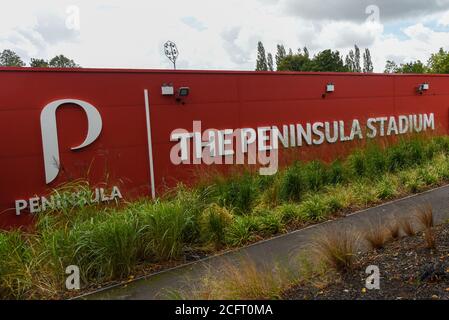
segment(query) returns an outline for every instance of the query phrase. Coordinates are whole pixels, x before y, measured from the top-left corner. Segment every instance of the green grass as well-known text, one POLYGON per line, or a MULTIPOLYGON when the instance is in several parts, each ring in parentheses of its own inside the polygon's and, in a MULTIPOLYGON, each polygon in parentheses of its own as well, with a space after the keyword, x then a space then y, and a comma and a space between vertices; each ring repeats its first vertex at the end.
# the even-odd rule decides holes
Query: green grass
POLYGON ((0 297, 7 299, 15 299, 19 298, 25 294, 31 289, 33 280, 32 275, 33 272, 31 263, 33 258, 33 253, 25 238, 19 231, 15 232, 0 232, 0 297))
POLYGON ((180 185, 166 196, 155 202, 146 199, 116 206, 105 207, 88 203, 92 196, 91 187, 84 182, 73 183, 54 191, 54 196, 59 197, 61 205, 38 215, 35 232, 31 234, 20 232, 0 232, 0 293, 3 298, 55 297, 64 292, 65 268, 70 265, 80 266, 83 285, 93 285, 113 280, 125 279, 143 266, 150 266, 170 261, 184 259, 186 252, 223 249, 237 247, 284 232, 288 227, 319 222, 342 210, 359 209, 399 196, 418 192, 449 179, 449 137, 423 138, 413 137, 385 147, 373 144, 356 150, 346 158, 327 163, 316 161, 305 163, 299 161, 281 170, 274 177, 259 176, 248 171, 226 177, 217 176, 211 184, 192 189, 180 185), (74 200, 69 200, 74 190, 80 195, 74 200))

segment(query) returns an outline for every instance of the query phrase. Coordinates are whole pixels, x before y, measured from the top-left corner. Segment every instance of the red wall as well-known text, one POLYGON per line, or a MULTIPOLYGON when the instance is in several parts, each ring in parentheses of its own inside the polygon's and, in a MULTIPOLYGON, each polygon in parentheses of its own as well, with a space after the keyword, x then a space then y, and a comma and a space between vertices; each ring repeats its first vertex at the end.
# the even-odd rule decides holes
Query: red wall
POLYGON ((14 201, 44 194, 65 181, 88 176, 92 183, 106 182, 119 185, 125 198, 150 194, 147 133, 145 118, 144 89, 149 89, 152 125, 155 177, 158 190, 179 180, 191 180, 192 167, 175 166, 170 163, 170 150, 174 143, 170 141, 170 132, 177 128, 192 129, 192 120, 202 120, 202 128, 231 129, 322 121, 364 119, 374 117, 418 113, 434 113, 436 123, 444 134, 448 132, 449 76, 379 75, 317 73, 265 73, 243 72, 169 71, 105 70, 84 69, 80 70, 16 69, 2 68, 0 75, 0 228, 30 223, 30 215, 15 216, 14 201), (87 148, 74 152, 69 149, 81 143, 85 137, 87 128, 85 115, 81 109, 62 107, 57 113, 57 120, 62 169, 57 179, 49 186, 45 182, 40 123, 40 113, 43 107, 54 100, 67 98, 84 100, 95 106, 101 114, 104 127, 99 138, 87 148), (190 87, 190 94, 184 106, 176 102, 174 98, 161 96, 161 84, 170 82, 177 88, 183 86, 190 87), (430 90, 422 95, 416 94, 416 87, 423 82, 430 83, 430 90), (336 91, 323 99, 322 95, 328 82, 334 82, 336 91))

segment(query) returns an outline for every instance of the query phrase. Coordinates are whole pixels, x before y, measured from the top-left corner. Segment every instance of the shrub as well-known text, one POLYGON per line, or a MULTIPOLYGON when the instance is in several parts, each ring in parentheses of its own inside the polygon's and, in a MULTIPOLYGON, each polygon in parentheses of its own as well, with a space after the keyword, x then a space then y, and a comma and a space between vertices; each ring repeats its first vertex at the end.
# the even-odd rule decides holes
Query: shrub
POLYGON ((276 208, 276 212, 282 217, 282 222, 287 223, 295 221, 304 221, 308 218, 307 214, 305 214, 300 205, 291 203, 286 203, 276 208))
POLYGON ((365 238, 368 242, 370 245, 372 249, 382 249, 387 241, 389 237, 389 229, 383 224, 380 221, 376 223, 370 223, 365 232, 365 238))
POLYGON ((201 238, 200 233, 200 220, 203 212, 210 204, 212 200, 212 195, 213 193, 212 188, 206 188, 199 190, 188 190, 183 188, 177 194, 174 200, 181 209, 185 220, 185 224, 182 238, 184 242, 193 243, 197 242, 201 238))
POLYGON ((329 210, 322 196, 318 195, 309 196, 300 204, 301 210, 306 217, 310 220, 315 221, 320 221, 324 220, 329 210))
POLYGON ((229 208, 235 209, 236 213, 241 214, 246 214, 250 212, 254 202, 258 195, 258 190, 256 181, 253 175, 246 173, 239 177, 235 176, 217 184, 216 185, 216 195, 218 199, 218 202, 221 206, 225 206, 229 208))
POLYGON ((424 188, 425 184, 422 180, 421 176, 418 174, 417 170, 411 170, 404 172, 401 176, 400 180, 401 179, 405 188, 408 193, 417 193, 421 192, 424 188))
POLYGON ((321 189, 327 182, 327 171, 325 166, 322 162, 318 161, 312 161, 303 166, 303 170, 304 182, 308 189, 308 190, 317 191, 321 189))
POLYGON ((67 265, 76 265, 80 267, 80 271, 84 281, 88 281, 92 279, 99 280, 106 280, 127 275, 135 264, 139 261, 139 253, 143 252, 142 244, 140 240, 143 230, 139 223, 136 215, 130 214, 110 213, 106 219, 100 218, 75 224, 72 228, 67 231, 61 230, 55 230, 55 232, 47 232, 44 236, 46 240, 43 244, 43 253, 53 259, 53 261, 59 261, 61 265, 53 264, 57 271, 59 266, 61 274, 67 265))
POLYGON ((426 243, 426 247, 430 249, 435 249, 436 247, 436 239, 433 228, 434 226, 434 220, 432 206, 428 205, 418 209, 416 215, 418 222, 423 226, 424 230, 424 238, 426 243))
POLYGON ((346 163, 353 177, 357 178, 362 177, 366 174, 366 159, 363 150, 358 150, 354 151, 347 159, 346 163))
POLYGON ((402 169, 406 166, 407 162, 407 152, 402 143, 391 146, 385 150, 386 152, 386 168, 387 168, 389 172, 396 172, 402 169))
POLYGON ((375 144, 369 144, 365 151, 366 171, 367 176, 372 177, 376 177, 382 174, 386 171, 386 159, 384 151, 379 145, 375 144))
POLYGON ((261 234, 268 236, 277 234, 283 231, 284 224, 282 220, 283 217, 275 212, 271 211, 267 211, 262 215, 260 217, 259 231, 263 233, 261 234))
POLYGON ((424 231, 424 237, 426 245, 426 248, 431 249, 436 249, 436 237, 433 228, 429 228, 424 231))
POLYGON ((259 200, 262 204, 271 208, 274 208, 278 206, 280 202, 280 195, 281 187, 280 182, 277 175, 276 178, 271 179, 271 184, 267 185, 263 184, 260 188, 261 191, 262 189, 262 193, 259 200))
POLYGON ((354 266, 355 256, 359 243, 359 237, 353 231, 343 228, 335 228, 327 227, 317 231, 317 236, 313 239, 312 246, 313 251, 318 259, 318 261, 322 261, 326 266, 340 273, 345 273, 352 270, 354 266))
POLYGON ((226 231, 230 224, 232 223, 233 217, 232 213, 227 209, 216 204, 212 204, 207 208, 204 211, 202 215, 201 222, 202 235, 207 242, 211 241, 215 244, 216 248, 220 247, 225 243, 225 239, 226 231))
POLYGON ((376 189, 374 189, 366 180, 364 181, 360 181, 356 182, 350 186, 351 192, 357 205, 364 207, 368 206, 368 205, 376 202, 379 200, 378 195, 376 189))
POLYGON ((281 199, 285 201, 298 201, 302 198, 302 193, 305 192, 306 188, 303 175, 302 168, 299 162, 297 162, 291 166, 292 167, 287 168, 283 174, 281 184, 281 199))
POLYGON ((345 207, 344 199, 343 199, 341 195, 335 194, 331 194, 329 195, 323 196, 323 204, 326 209, 326 211, 330 213, 334 213, 339 211, 345 207))
POLYGON ((401 228, 397 220, 396 219, 392 221, 390 221, 387 225, 388 230, 390 233, 391 238, 395 240, 399 238, 400 234, 400 230, 401 228))
POLYGON ((327 176, 328 174, 328 179, 329 183, 334 185, 337 184, 344 182, 345 178, 345 173, 343 165, 341 161, 339 160, 335 160, 335 161, 331 163, 328 169, 327 176))
POLYGON ((436 174, 440 179, 447 180, 449 179, 449 160, 446 154, 442 153, 439 153, 433 160, 433 168, 435 169, 436 173, 436 174))
POLYGON ((250 216, 236 216, 233 222, 228 229, 226 236, 226 243, 232 246, 239 246, 247 243, 254 239, 254 235, 260 228, 260 221, 257 216, 253 216, 249 215, 250 216))
POLYGON ((397 181, 396 183, 394 176, 390 175, 386 175, 376 184, 375 188, 376 190, 377 198, 384 200, 392 198, 397 195, 398 191, 397 181))
POLYGON ((403 232, 408 236, 414 236, 416 233, 412 222, 409 217, 405 216, 398 219, 399 225, 400 225, 403 232))
POLYGON ((0 231, 0 296, 4 299, 19 299, 23 298, 33 285, 33 267, 31 264, 31 259, 33 258, 33 254, 29 245, 25 240, 23 236, 20 232, 6 232, 0 231))
POLYGON ((418 221, 424 228, 425 229, 433 228, 434 226, 434 221, 433 210, 431 206, 430 205, 426 205, 426 206, 419 207, 417 210, 416 215, 418 221))
POLYGON ((268 269, 258 266, 252 261, 246 259, 237 265, 230 263, 225 263, 220 269, 218 273, 212 272, 204 278, 199 287, 191 289, 189 293, 176 294, 175 298, 184 297, 182 298, 192 299, 209 300, 255 300, 280 299, 283 292, 294 280, 290 273, 280 268, 272 268, 268 269))
POLYGON ((166 260, 176 258, 180 255, 185 241, 191 239, 190 231, 199 229, 194 213, 190 208, 186 208, 180 200, 166 202, 158 201, 144 211, 140 213, 144 228, 145 236, 147 240, 147 251, 152 253, 159 260, 166 260))
POLYGON ((424 185, 429 186, 436 184, 439 180, 438 174, 435 171, 433 167, 428 167, 424 168, 418 168, 417 171, 420 181, 422 181, 424 185))

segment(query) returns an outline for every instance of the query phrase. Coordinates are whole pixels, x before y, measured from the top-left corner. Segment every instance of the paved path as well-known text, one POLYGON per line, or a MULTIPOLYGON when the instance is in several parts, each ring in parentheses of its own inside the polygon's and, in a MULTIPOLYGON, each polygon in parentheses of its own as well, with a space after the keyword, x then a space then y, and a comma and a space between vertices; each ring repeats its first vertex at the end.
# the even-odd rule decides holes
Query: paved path
POLYGON ((204 275, 219 269, 224 263, 241 263, 242 258, 249 258, 257 264, 270 267, 278 263, 288 263, 298 252, 301 248, 310 243, 311 238, 324 226, 332 225, 346 227, 360 227, 379 220, 386 221, 395 217, 414 214, 417 207, 427 204, 432 206, 436 222, 440 223, 449 220, 449 185, 428 192, 391 202, 380 206, 357 212, 341 219, 324 223, 265 241, 219 256, 213 257, 169 270, 137 280, 125 286, 121 285, 106 289, 80 298, 85 299, 114 299, 145 300, 164 299, 168 291, 179 290, 189 287, 189 283, 197 283, 204 275))

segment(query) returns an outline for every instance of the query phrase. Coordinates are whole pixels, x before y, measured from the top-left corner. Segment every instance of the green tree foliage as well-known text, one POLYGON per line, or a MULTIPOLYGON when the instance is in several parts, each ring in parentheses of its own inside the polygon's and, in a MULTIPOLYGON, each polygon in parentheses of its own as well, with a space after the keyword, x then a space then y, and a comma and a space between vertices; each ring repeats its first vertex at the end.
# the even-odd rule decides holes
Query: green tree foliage
POLYGON ((428 70, 430 73, 443 74, 449 74, 449 52, 444 50, 443 48, 440 48, 439 52, 431 55, 431 56, 428 62, 428 70))
POLYGON ((51 59, 48 64, 49 64, 50 67, 59 68, 79 68, 80 66, 76 64, 73 60, 68 58, 63 55, 58 55, 51 59))
POLYGON ((304 50, 304 56, 308 58, 310 57, 309 52, 307 48, 308 47, 304 47, 303 52, 304 50))
POLYGON ((311 60, 307 49, 305 48, 304 52, 300 52, 299 49, 297 54, 287 55, 280 63, 277 67, 278 71, 301 71, 308 72, 306 71, 315 72, 347 72, 348 68, 346 67, 340 54, 338 51, 326 50, 323 51, 314 56, 311 60))
POLYGON ((420 60, 414 61, 408 63, 397 65, 394 61, 388 60, 385 67, 385 73, 409 74, 420 74, 427 73, 427 68, 420 60))
POLYGON ((21 67, 25 66, 25 64, 22 60, 19 55, 17 55, 14 51, 7 49, 5 49, 0 55, 0 66, 11 67, 21 67))
POLYGON ((406 73, 422 74, 427 72, 427 67, 419 60, 416 61, 407 63, 401 65, 399 69, 399 73, 401 73, 408 74, 406 73))
POLYGON ((427 65, 419 60, 406 63, 398 65, 397 63, 391 60, 388 60, 385 67, 385 73, 401 73, 405 74, 409 73, 420 74, 426 73, 443 74, 449 74, 449 52, 444 50, 445 49, 441 48, 437 53, 432 54, 427 63, 427 65))
POLYGON ((367 47, 364 52, 363 57, 364 63, 363 72, 368 73, 372 73, 374 70, 373 64, 370 51, 367 47))
POLYGON ((385 68, 384 73, 398 73, 399 67, 397 64, 397 63, 392 60, 387 60, 385 68))
POLYGON ((345 64, 347 68, 350 72, 355 72, 355 55, 353 50, 350 50, 348 54, 345 59, 345 64))
POLYGON ((289 55, 286 56, 278 63, 277 68, 278 71, 311 71, 311 62, 310 58, 306 55, 301 53, 297 53, 299 54, 289 55))
POLYGON ((258 51, 256 65, 256 71, 267 71, 268 69, 267 59, 265 51, 265 49, 262 42, 259 41, 258 44, 258 51))
POLYGON ((318 53, 311 61, 310 67, 310 71, 321 72, 349 72, 348 68, 344 65, 343 59, 339 52, 340 51, 333 51, 329 49, 318 53))
POLYGON ((361 54, 360 49, 356 44, 355 46, 355 50, 354 67, 354 72, 362 72, 361 61, 361 54))
POLYGON ((274 64, 273 57, 271 53, 268 53, 267 58, 267 66, 269 71, 274 71, 274 64))
POLYGON ((41 59, 31 58, 30 67, 43 68, 49 67, 49 64, 47 60, 41 59))
POLYGON ((276 64, 278 66, 280 65, 282 61, 286 56, 286 50, 284 46, 279 44, 277 46, 277 52, 275 56, 276 64))
POLYGON ((350 50, 348 55, 346 56, 345 61, 346 68, 351 72, 362 72, 361 63, 361 57, 360 48, 356 45, 355 44, 354 50, 350 50))

